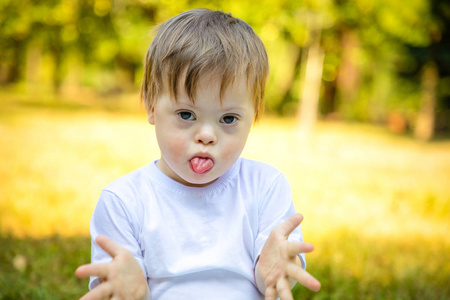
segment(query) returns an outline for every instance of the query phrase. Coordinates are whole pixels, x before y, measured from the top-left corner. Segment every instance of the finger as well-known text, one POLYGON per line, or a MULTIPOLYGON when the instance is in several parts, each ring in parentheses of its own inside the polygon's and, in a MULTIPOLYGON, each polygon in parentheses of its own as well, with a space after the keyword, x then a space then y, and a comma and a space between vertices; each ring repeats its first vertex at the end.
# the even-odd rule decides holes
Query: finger
POLYGON ((281 278, 277 283, 277 289, 278 295, 279 295, 281 300, 293 300, 292 292, 291 291, 291 287, 289 282, 287 278, 281 278))
POLYGON ((303 219, 303 215, 296 213, 290 217, 280 225, 273 230, 275 230, 280 234, 286 237, 287 238, 293 230, 299 226, 303 219))
POLYGON ((318 291, 319 290, 321 286, 320 282, 307 272, 292 262, 291 264, 288 264, 287 275, 309 289, 314 291, 318 291))
POLYGON ((80 300, 90 300, 105 299, 109 299, 112 294, 112 289, 111 285, 107 282, 103 282, 88 293, 83 296, 80 300))
POLYGON ((108 269, 108 265, 106 264, 86 264, 88 265, 79 266, 75 272, 75 275, 80 278, 83 278, 93 276, 101 278, 105 278, 107 277, 108 269))
POLYGON ((308 253, 313 251, 314 250, 314 246, 311 244, 306 242, 292 241, 293 242, 289 242, 287 252, 290 257, 294 257, 301 253, 308 253))
POLYGON ((103 235, 99 235, 95 240, 98 245, 109 254, 114 258, 124 251, 125 249, 120 246, 112 240, 109 238, 103 235))
POLYGON ((273 286, 269 287, 267 287, 265 295, 265 300, 276 300, 277 296, 277 292, 275 287, 273 286))

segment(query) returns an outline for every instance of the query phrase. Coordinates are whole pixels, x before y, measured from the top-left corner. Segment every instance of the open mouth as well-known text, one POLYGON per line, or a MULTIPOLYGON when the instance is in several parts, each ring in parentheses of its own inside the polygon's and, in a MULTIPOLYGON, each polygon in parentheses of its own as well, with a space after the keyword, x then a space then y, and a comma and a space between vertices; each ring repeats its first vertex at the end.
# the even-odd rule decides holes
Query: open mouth
POLYGON ((214 162, 211 158, 203 157, 193 157, 189 162, 190 167, 194 173, 199 174, 205 174, 209 172, 214 166, 214 162))

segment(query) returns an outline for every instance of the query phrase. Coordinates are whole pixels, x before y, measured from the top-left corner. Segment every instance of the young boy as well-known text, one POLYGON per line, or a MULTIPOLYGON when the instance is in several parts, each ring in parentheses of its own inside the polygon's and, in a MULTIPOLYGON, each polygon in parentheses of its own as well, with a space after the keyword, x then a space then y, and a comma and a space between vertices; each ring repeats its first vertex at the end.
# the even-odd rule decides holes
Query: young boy
POLYGON ((302 242, 302 234, 299 225, 303 216, 296 214, 288 182, 280 172, 264 163, 239 158, 253 123, 262 113, 268 62, 264 46, 252 29, 245 22, 222 12, 203 9, 195 9, 181 14, 161 24, 146 56, 141 95, 147 110, 149 123, 155 126, 156 135, 161 152, 160 159, 113 182, 102 191, 91 221, 92 249, 92 264, 79 267, 75 273, 80 277, 91 276, 90 291, 83 299, 163 299, 263 299, 275 299, 278 295, 283 299, 292 299, 289 277, 314 290, 320 289, 320 283, 305 271, 304 253, 312 251, 312 245, 302 242))

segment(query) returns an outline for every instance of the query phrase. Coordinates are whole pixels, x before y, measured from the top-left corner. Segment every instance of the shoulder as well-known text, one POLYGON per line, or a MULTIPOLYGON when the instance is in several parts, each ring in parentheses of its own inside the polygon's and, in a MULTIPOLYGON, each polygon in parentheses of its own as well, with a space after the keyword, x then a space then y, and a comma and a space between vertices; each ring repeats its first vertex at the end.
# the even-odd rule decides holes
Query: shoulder
POLYGON ((249 159, 241 158, 240 161, 240 174, 244 176, 250 176, 253 178, 272 181, 281 178, 285 178, 283 174, 276 168, 266 163, 249 159))
POLYGON ((112 202, 118 202, 117 205, 125 206, 131 208, 140 209, 143 204, 143 201, 152 197, 149 193, 151 193, 152 176, 151 175, 151 165, 147 165, 131 172, 113 181, 103 188, 102 192, 100 197, 102 201, 112 202))
POLYGON ((254 203, 257 203, 258 209, 258 214, 269 214, 273 216, 279 215, 284 211, 290 210, 292 207, 292 192, 290 184, 284 174, 275 167, 265 163, 246 159, 241 159, 240 178, 240 184, 241 190, 246 191, 254 203))
POLYGON ((275 189, 290 190, 290 186, 288 181, 284 174, 276 168, 266 163, 261 162, 253 160, 241 158, 240 162, 239 179, 242 185, 258 191, 258 194, 263 195, 269 194, 271 190, 275 189))
POLYGON ((126 218, 127 222, 134 224, 135 228, 138 228, 137 224, 143 220, 144 214, 147 204, 154 196, 151 192, 150 184, 148 178, 151 178, 150 170, 150 165, 147 165, 118 178, 104 187, 99 197, 96 208, 96 219, 103 220, 105 219, 101 216, 109 215, 116 220, 120 216, 126 218))
POLYGON ((145 166, 140 168, 118 178, 113 181, 106 186, 103 190, 109 191, 113 193, 121 193, 127 191, 134 190, 145 181, 146 174, 148 166, 145 166))
POLYGON ((268 173, 282 173, 277 169, 275 167, 263 162, 245 158, 240 158, 240 161, 241 169, 244 169, 252 171, 257 173, 261 172, 268 173))

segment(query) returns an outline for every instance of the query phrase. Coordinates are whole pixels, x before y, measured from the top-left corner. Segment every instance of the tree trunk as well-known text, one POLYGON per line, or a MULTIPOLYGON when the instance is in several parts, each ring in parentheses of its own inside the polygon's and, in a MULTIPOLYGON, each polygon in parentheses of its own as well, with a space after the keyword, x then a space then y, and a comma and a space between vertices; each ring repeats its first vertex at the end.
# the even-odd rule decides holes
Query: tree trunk
POLYGON ((26 56, 27 42, 28 42, 26 39, 20 40, 13 39, 13 44, 12 46, 14 50, 13 55, 11 59, 11 64, 9 64, 9 70, 7 78, 6 83, 17 83, 22 80, 23 74, 23 62, 26 56))
POLYGON ((421 107, 417 117, 416 125, 414 131, 415 137, 421 140, 426 141, 430 140, 434 133, 435 114, 436 100, 436 90, 439 78, 437 67, 434 62, 430 62, 423 66, 422 80, 422 84, 421 107))
POLYGON ((317 121, 319 99, 323 67, 324 53, 320 45, 320 34, 314 34, 312 43, 304 54, 307 55, 306 62, 306 67, 304 75, 303 86, 300 97, 301 101, 299 105, 299 110, 297 114, 298 118, 298 122, 301 134, 307 136, 311 134, 317 121))
POLYGON ((288 88, 282 88, 281 92, 279 92, 283 95, 279 104, 277 105, 276 110, 280 115, 283 115, 286 104, 292 101, 295 96, 293 96, 292 91, 294 87, 294 82, 297 76, 301 73, 300 71, 302 63, 302 54, 304 51, 301 47, 297 46, 296 47, 296 53, 295 64, 294 64, 291 76, 286 76, 285 80, 288 82, 284 85, 288 88))
POLYGON ((359 37, 358 37, 357 33, 348 29, 344 28, 342 32, 342 55, 337 78, 337 91, 340 101, 343 101, 344 106, 350 105, 356 100, 360 86, 360 69, 358 65, 358 54, 357 52, 360 47, 359 37))
POLYGON ((42 78, 42 74, 41 70, 42 66, 42 50, 39 44, 35 43, 30 45, 27 50, 26 61, 26 76, 25 74, 26 82, 26 88, 28 92, 32 93, 36 93, 39 89, 39 87, 43 85, 42 78))

